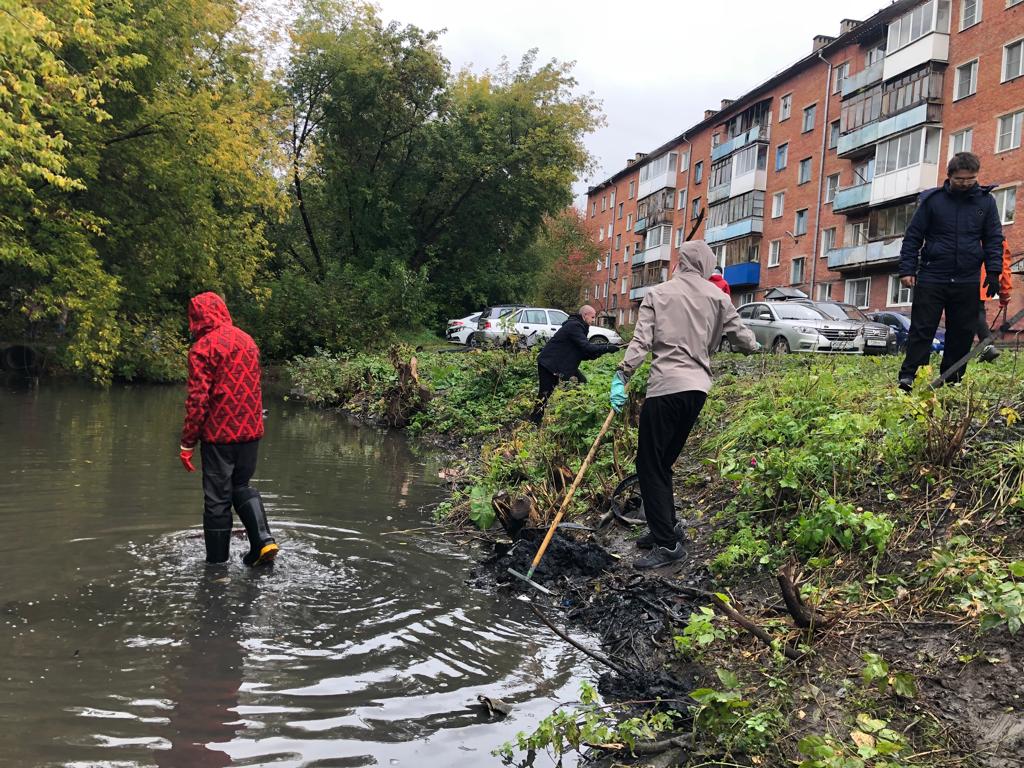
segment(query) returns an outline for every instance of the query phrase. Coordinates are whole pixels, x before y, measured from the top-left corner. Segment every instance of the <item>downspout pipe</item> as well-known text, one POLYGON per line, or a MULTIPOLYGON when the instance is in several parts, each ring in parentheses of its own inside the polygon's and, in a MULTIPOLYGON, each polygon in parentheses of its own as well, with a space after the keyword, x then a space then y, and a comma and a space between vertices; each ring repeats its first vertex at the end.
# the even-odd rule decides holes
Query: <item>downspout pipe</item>
POLYGON ((818 252, 820 244, 821 229, 820 224, 821 212, 823 204, 823 193, 825 177, 825 160, 827 148, 827 139, 830 126, 829 117, 830 99, 832 90, 831 85, 833 66, 822 54, 820 48, 817 53, 819 59, 827 65, 827 73, 825 85, 825 95, 823 121, 819 160, 819 178, 818 183, 813 244, 811 277, 809 287, 809 299, 814 300, 814 294, 817 266, 820 256, 818 252))

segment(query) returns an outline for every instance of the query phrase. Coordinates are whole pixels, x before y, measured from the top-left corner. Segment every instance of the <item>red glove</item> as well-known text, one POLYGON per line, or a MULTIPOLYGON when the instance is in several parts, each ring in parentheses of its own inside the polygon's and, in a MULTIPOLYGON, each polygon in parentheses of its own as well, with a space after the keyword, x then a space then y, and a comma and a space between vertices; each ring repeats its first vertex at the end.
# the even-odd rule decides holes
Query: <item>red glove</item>
POLYGON ((179 457, 186 471, 191 472, 197 471, 192 462, 192 458, 194 451, 194 447, 188 448, 180 445, 180 450, 179 457))

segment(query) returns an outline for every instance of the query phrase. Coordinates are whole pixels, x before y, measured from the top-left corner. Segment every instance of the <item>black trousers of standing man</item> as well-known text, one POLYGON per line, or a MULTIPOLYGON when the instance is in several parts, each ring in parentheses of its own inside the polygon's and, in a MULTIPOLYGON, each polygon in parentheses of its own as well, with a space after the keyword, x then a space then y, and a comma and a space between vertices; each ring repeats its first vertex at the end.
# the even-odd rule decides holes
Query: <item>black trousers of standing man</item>
MULTIPOLYGON (((978 322, 980 303, 979 285, 976 281, 972 283, 919 283, 915 286, 906 356, 899 373, 899 380, 913 380, 919 367, 927 364, 931 351, 933 339, 941 317, 945 312, 946 323, 944 348, 940 373, 944 373, 970 350, 978 322)), ((948 377, 947 383, 959 382, 965 371, 965 366, 948 377)))
POLYGON ((201 449, 204 497, 204 528, 211 530, 230 530, 232 525, 232 494, 239 489, 248 486, 257 464, 259 439, 242 443, 224 444, 201 443, 201 449))
POLYGON ((674 530, 675 520, 674 497, 672 483, 672 469, 706 401, 707 393, 699 391, 686 391, 646 398, 640 416, 636 469, 648 526, 658 546, 674 549, 677 542, 674 530))

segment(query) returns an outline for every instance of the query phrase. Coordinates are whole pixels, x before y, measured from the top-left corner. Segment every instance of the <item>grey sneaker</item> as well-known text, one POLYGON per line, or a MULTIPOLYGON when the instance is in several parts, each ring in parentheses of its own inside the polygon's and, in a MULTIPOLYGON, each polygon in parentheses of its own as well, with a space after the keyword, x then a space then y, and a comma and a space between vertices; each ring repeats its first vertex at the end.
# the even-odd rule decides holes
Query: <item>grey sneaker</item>
MULTIPOLYGON (((639 549, 648 550, 653 548, 656 543, 652 533, 650 531, 636 540, 635 544, 639 549)), ((685 537, 681 522, 676 522, 673 530, 678 541, 684 541, 685 537)))
POLYGON ((990 344, 984 348, 979 357, 979 360, 983 362, 993 362, 1000 356, 1001 352, 994 345, 990 344))
POLYGON ((655 546, 649 553, 638 559, 634 562, 633 567, 638 570, 652 569, 668 565, 682 559, 685 555, 685 549, 681 542, 677 542, 673 549, 669 549, 659 546, 655 546))
POLYGON ((914 382, 913 379, 907 378, 902 378, 898 380, 898 389, 906 393, 910 393, 912 391, 914 382))

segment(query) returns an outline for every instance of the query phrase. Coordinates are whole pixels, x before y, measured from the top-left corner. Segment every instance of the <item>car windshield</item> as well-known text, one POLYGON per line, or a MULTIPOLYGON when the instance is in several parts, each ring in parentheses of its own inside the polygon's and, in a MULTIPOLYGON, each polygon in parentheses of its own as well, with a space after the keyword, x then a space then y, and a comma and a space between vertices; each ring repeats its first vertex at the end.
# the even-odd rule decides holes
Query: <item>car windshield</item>
POLYGON ((859 309, 853 305, 842 303, 823 302, 815 305, 818 309, 824 313, 830 318, 836 320, 846 320, 869 321, 869 318, 859 309))
POLYGON ((785 320, 813 320, 818 321, 828 318, 815 308, 807 305, 781 303, 773 306, 779 316, 785 320))

